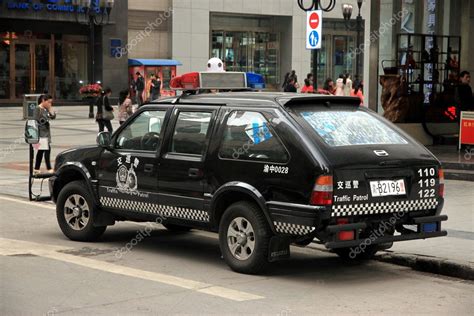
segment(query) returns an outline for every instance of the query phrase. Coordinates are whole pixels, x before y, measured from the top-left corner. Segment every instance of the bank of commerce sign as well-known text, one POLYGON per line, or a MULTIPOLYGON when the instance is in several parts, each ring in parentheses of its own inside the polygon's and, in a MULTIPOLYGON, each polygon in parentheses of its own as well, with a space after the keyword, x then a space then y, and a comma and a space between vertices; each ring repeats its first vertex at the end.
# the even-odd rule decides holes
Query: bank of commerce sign
MULTIPOLYGON (((24 11, 36 11, 34 12, 44 11, 59 12, 68 13, 66 12, 74 13, 76 10, 72 4, 72 0, 45 0, 41 1, 27 0, 6 0, 6 5, 7 9, 11 10, 24 11)), ((97 13, 101 12, 99 0, 92 0, 92 4, 94 9, 97 13)), ((77 9, 78 12, 84 12, 85 8, 86 7, 80 6, 77 9)))

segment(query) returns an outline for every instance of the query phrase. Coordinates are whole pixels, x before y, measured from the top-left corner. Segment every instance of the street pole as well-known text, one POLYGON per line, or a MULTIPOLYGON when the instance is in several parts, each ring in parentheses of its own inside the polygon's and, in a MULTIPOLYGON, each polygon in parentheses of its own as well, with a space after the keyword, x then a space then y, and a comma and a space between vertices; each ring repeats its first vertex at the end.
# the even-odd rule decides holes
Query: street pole
MULTIPOLYGON (((299 7, 305 12, 310 11, 317 10, 321 10, 325 12, 329 12, 333 10, 336 4, 336 0, 326 0, 324 3, 328 6, 321 6, 321 0, 312 0, 309 6, 304 6, 310 1, 300 0, 296 0, 299 7)), ((317 92, 317 87, 318 73, 317 75, 318 67, 318 49, 312 49, 312 65, 313 85, 314 91, 317 92)))
MULTIPOLYGON (((93 20, 94 17, 92 15, 88 18, 90 19, 89 28, 90 32, 89 37, 89 47, 90 63, 89 61, 90 66, 89 71, 90 71, 89 76, 90 80, 89 80, 91 84, 95 84, 95 72, 94 74, 95 68, 95 24, 93 20)), ((89 118, 93 118, 94 116, 94 104, 95 99, 93 98, 92 97, 89 101, 89 118)))
POLYGON ((313 87, 315 94, 317 91, 317 84, 318 76, 317 72, 318 64, 317 66, 318 60, 318 51, 317 49, 313 49, 312 52, 312 61, 313 67, 312 65, 313 83, 313 87))
POLYGON ((360 36, 362 24, 362 18, 360 14, 360 8, 359 10, 359 14, 357 17, 356 23, 357 31, 356 29, 357 34, 356 43, 356 76, 356 80, 360 80, 359 74, 360 68, 360 54, 358 53, 360 50, 360 36))

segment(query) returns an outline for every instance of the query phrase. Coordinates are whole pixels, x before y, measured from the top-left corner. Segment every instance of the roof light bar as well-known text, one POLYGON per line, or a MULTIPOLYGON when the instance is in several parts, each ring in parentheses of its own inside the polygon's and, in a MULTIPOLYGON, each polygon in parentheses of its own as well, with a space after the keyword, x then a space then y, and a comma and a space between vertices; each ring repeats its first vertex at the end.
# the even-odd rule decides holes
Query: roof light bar
POLYGON ((251 88, 254 89, 263 89, 265 86, 264 80, 262 76, 254 73, 234 72, 190 72, 192 73, 187 73, 172 79, 170 83, 170 88, 177 90, 239 90, 251 88))

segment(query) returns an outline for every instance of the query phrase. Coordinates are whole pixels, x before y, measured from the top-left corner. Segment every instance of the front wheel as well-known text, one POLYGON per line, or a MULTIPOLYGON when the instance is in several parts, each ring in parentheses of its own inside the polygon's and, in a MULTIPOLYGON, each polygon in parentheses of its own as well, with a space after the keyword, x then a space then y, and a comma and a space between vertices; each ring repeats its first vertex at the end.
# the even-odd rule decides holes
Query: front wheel
POLYGON ((244 273, 255 274, 263 270, 268 263, 269 244, 272 234, 269 226, 260 208, 251 202, 241 201, 233 204, 226 209, 219 225, 219 239, 220 247, 223 257, 226 262, 234 271, 244 273))
POLYGON ((60 227, 65 236, 72 240, 79 241, 96 241, 105 231, 107 226, 94 226, 95 215, 96 209, 92 197, 84 181, 76 181, 69 183, 60 191, 57 202, 56 209, 57 220, 60 227))

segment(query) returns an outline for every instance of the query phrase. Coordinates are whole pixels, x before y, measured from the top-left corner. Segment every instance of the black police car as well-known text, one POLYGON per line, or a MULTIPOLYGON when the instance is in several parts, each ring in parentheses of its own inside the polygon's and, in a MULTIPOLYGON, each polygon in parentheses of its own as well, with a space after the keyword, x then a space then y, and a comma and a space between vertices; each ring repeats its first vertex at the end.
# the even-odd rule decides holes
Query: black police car
POLYGON ((290 244, 306 245, 315 240, 345 258, 370 258, 377 250, 389 248, 394 241, 430 238, 446 235, 439 224, 448 217, 440 214, 443 205, 444 183, 439 161, 424 147, 393 125, 371 111, 360 107, 358 98, 277 93, 243 92, 187 95, 162 100, 142 107, 111 136, 107 133, 98 134, 98 145, 68 150, 56 156, 55 176, 50 181, 51 192, 57 205, 57 219, 64 234, 72 240, 85 241, 95 240, 117 221, 158 221, 171 230, 185 231, 193 228, 218 232, 222 256, 233 270, 246 273, 257 273, 269 262, 288 257, 290 244))

